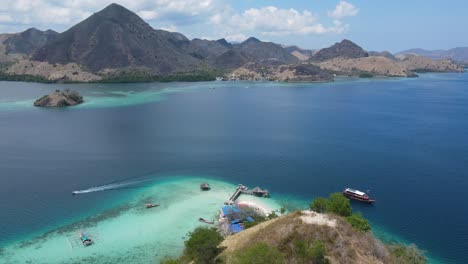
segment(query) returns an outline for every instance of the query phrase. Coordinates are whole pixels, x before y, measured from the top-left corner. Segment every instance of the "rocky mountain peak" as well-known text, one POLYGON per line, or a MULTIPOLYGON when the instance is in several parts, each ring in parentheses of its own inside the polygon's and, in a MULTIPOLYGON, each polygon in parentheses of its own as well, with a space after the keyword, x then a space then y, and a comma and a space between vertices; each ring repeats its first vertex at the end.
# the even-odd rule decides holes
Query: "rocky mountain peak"
POLYGON ((319 61, 323 61, 338 58, 347 58, 345 59, 354 58, 361 58, 370 56, 366 51, 356 44, 349 40, 345 39, 340 42, 336 43, 329 48, 325 48, 317 52, 312 58, 312 60, 319 61))

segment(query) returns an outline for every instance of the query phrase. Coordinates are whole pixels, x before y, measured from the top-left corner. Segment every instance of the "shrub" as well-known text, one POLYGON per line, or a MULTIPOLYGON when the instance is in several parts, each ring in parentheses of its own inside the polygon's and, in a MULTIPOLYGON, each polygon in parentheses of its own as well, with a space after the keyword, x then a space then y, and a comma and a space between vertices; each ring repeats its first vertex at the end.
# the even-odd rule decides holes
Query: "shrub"
POLYGON ((283 214, 286 212, 286 208, 285 207, 281 207, 280 209, 280 213, 283 214))
POLYGON ((374 76, 372 74, 368 73, 363 73, 359 75, 359 78, 373 78, 374 76))
POLYGON ((349 199, 345 197, 340 193, 332 193, 329 197, 327 207, 327 212, 333 213, 344 217, 350 216, 352 212, 352 210, 349 199))
POLYGON ((328 201, 327 199, 322 197, 317 197, 319 198, 314 199, 312 203, 310 205, 310 209, 316 212, 320 213, 324 213, 327 211, 328 201))
POLYGON ((303 263, 309 263, 311 262, 315 264, 325 264, 329 262, 325 257, 326 253, 326 249, 324 244, 320 241, 317 240, 311 243, 304 240, 297 240, 299 241, 294 241, 295 251, 297 257, 303 263))
POLYGON ((212 263, 215 258, 221 251, 217 246, 222 242, 223 238, 218 232, 215 228, 206 228, 198 227, 193 231, 189 233, 189 239, 185 243, 185 249, 184 254, 186 258, 192 260, 196 263, 212 263))
POLYGON ((265 243, 258 243, 254 245, 245 249, 239 250, 233 253, 232 263, 235 264, 281 264, 285 263, 284 257, 279 250, 265 243))
POLYGON ((371 230, 371 226, 368 221, 369 220, 364 219, 360 213, 356 213, 358 214, 353 214, 350 216, 346 217, 347 222, 348 222, 355 228, 361 231, 362 231, 366 232, 371 230))
POLYGON ((390 246, 390 249, 394 258, 396 263, 404 263, 419 264, 423 264, 427 263, 427 259, 424 254, 421 250, 417 248, 417 246, 413 244, 409 246, 407 246, 399 244, 395 244, 390 246))

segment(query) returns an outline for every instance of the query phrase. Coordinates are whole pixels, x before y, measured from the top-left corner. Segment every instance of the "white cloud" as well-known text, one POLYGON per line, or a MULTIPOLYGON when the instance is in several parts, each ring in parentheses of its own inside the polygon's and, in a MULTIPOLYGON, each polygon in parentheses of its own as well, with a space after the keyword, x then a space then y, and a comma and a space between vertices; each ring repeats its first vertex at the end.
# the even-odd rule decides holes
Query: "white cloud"
POLYGON ((328 12, 328 15, 333 18, 338 19, 342 19, 346 17, 356 16, 358 14, 359 10, 359 9, 350 3, 345 1, 340 1, 336 6, 334 10, 328 12))
MULTIPOLYGON (((116 0, 13 0, 11 4, 4 5, 0 5, 0 23, 13 22, 19 25, 27 25, 41 27, 53 27, 57 25, 71 26, 85 18, 93 13, 97 12, 116 0), (6 16, 1 15, 1 13, 8 13, 11 20, 6 16)), ((175 24, 184 22, 189 23, 193 19, 204 19, 221 10, 224 4, 223 0, 119 0, 117 3, 133 11, 148 21, 156 20, 170 22, 170 24, 175 24)))
POLYGON ((239 13, 233 13, 229 15, 225 14, 223 15, 219 14, 213 15, 210 19, 210 23, 216 26, 224 27, 224 31, 233 36, 250 32, 253 34, 259 33, 266 36, 299 35, 333 33, 341 33, 347 30, 348 25, 345 25, 339 22, 328 27, 319 22, 317 16, 313 15, 311 11, 307 10, 299 11, 293 8, 287 9, 283 9, 271 6, 259 8, 251 8, 239 13))
POLYGON ((0 23, 5 23, 12 22, 13 20, 13 19, 10 15, 4 14, 0 14, 0 23))
POLYGON ((59 31, 64 30, 110 4, 115 1, 119 4, 133 11, 156 28, 163 28, 169 31, 177 31, 197 37, 209 34, 214 39, 225 38, 231 41, 243 41, 249 36, 266 37, 296 35, 300 36, 314 34, 340 34, 349 30, 349 25, 341 22, 343 18, 356 15, 359 11, 357 7, 345 1, 340 1, 336 6, 335 10, 327 12, 332 19, 326 17, 323 21, 317 13, 305 9, 283 8, 268 6, 237 11, 225 0, 14 0, 8 5, 0 5, 0 28, 9 28, 9 32, 19 29, 23 30, 29 27, 37 27, 41 29, 46 29, 50 28, 59 31))
POLYGON ((175 32, 177 31, 177 27, 174 25, 170 25, 166 27, 162 27, 159 29, 165 30, 171 32, 175 32))
POLYGON ((138 14, 142 19, 147 20, 153 20, 157 18, 158 17, 158 13, 155 11, 145 10, 141 10, 143 11, 138 12, 138 14))
POLYGON ((240 42, 242 42, 247 39, 247 36, 243 34, 232 34, 234 35, 229 35, 225 36, 225 39, 229 41, 240 42))

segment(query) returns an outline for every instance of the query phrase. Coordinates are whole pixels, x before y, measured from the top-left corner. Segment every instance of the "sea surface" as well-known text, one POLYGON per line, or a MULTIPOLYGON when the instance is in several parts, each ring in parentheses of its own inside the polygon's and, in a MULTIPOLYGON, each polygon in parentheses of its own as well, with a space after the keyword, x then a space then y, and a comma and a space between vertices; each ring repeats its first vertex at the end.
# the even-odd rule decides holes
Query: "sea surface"
POLYGON ((0 263, 69 263, 85 261, 91 263, 127 261, 131 259, 144 263, 180 253, 186 233, 197 225, 195 218, 212 215, 239 183, 254 187, 269 188, 273 198, 264 202, 294 209, 305 205, 314 198, 351 187, 370 192, 377 201, 373 207, 352 202, 354 210, 359 211, 372 222, 375 234, 386 241, 413 243, 425 250, 433 263, 468 263, 468 205, 465 201, 468 182, 468 74, 422 74, 419 78, 403 79, 339 79, 335 82, 322 84, 257 82, 150 83, 138 84, 46 84, 11 82, 0 82, 0 263), (54 90, 66 88, 76 90, 85 97, 86 102, 78 106, 62 109, 35 108, 31 105, 35 99, 54 90), (83 227, 100 236, 95 247, 74 249, 70 242, 83 227), (213 182, 213 193, 200 193, 197 185, 203 181, 213 182), (151 211, 141 209, 145 202, 161 202, 161 207, 151 211), (72 191, 82 190, 83 194, 72 196, 72 191))

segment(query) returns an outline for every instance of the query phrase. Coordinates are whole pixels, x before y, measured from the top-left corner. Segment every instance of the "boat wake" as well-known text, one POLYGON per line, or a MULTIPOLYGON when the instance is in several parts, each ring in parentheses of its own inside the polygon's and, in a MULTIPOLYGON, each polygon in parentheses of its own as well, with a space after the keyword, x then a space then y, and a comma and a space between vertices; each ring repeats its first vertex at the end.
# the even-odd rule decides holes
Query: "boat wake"
POLYGON ((73 191, 72 194, 74 195, 91 193, 96 192, 112 190, 125 188, 139 184, 147 181, 149 180, 140 180, 138 181, 132 181, 128 182, 128 181, 125 182, 111 183, 82 190, 73 191))

